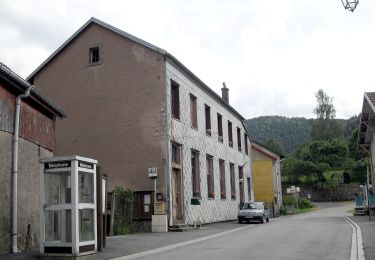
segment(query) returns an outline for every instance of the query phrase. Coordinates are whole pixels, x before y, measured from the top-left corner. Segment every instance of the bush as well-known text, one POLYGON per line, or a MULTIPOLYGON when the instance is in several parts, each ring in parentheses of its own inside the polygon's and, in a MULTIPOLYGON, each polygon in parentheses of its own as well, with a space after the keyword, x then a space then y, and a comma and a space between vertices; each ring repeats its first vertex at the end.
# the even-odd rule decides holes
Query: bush
POLYGON ((308 208, 312 208, 313 206, 314 205, 310 202, 311 201, 305 198, 302 198, 299 202, 299 207, 302 209, 308 208))
POLYGON ((291 195, 286 195, 284 196, 283 197, 283 204, 286 205, 294 205, 296 204, 296 200, 295 196, 291 195))

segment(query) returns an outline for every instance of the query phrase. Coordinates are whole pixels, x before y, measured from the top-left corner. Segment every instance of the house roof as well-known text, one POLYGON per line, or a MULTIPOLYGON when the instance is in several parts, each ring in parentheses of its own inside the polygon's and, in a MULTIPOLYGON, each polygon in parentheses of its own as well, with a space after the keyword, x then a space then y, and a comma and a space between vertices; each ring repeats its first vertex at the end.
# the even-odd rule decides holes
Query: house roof
POLYGON ((5 63, 0 62, 0 76, 5 78, 11 82, 16 86, 18 87, 20 91, 25 92, 26 92, 29 87, 31 86, 30 92, 30 96, 36 101, 43 106, 48 108, 50 110, 57 115, 61 117, 67 117, 67 114, 64 112, 65 111, 56 105, 39 91, 36 87, 25 80, 17 74, 4 64, 5 63))
POLYGON ((276 152, 264 145, 254 140, 252 140, 251 147, 265 155, 275 160, 279 159, 276 157, 278 157, 281 159, 285 158, 285 156, 281 154, 276 152))
POLYGON ((33 79, 33 78, 62 51, 77 37, 87 28, 92 24, 96 24, 105 28, 117 34, 133 41, 162 55, 166 57, 166 59, 179 68, 188 76, 200 86, 205 92, 213 97, 218 102, 229 110, 242 121, 246 119, 231 106, 222 99, 220 95, 215 92, 209 87, 192 72, 176 58, 165 50, 141 39, 117 28, 100 20, 96 18, 92 17, 57 49, 38 67, 27 77, 28 82, 33 79))
POLYGON ((363 149, 369 152, 369 148, 373 133, 375 128, 375 92, 365 92, 364 95, 361 114, 359 129, 357 142, 359 146, 363 149))

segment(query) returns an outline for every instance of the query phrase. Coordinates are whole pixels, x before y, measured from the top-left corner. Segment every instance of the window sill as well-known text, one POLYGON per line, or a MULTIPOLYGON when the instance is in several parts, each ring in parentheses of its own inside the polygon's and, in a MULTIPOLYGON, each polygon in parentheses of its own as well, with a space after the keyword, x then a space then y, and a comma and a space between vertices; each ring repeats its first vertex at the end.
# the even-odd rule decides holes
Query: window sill
POLYGON ((176 121, 181 122, 179 118, 177 118, 172 115, 171 118, 176 121))
POLYGON ((191 130, 192 129, 196 131, 198 131, 198 128, 193 126, 191 126, 191 130))

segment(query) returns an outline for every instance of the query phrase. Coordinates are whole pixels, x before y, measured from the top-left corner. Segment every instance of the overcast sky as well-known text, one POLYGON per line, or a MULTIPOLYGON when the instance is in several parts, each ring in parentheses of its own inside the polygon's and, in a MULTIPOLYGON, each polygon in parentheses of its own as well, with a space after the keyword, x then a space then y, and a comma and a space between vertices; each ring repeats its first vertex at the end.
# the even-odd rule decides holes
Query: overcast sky
POLYGON ((196 0, 120 1, 36 0, 30 1, 0 0, 0 60, 21 76, 26 77, 69 37, 91 17, 95 17, 166 50, 176 57, 210 87, 218 93, 224 81, 230 90, 230 104, 246 118, 268 115, 314 117, 312 111, 317 103, 314 94, 319 88, 324 89, 334 100, 338 118, 347 118, 360 112, 364 92, 375 91, 375 0, 361 0, 354 13, 344 10, 340 0, 196 0))

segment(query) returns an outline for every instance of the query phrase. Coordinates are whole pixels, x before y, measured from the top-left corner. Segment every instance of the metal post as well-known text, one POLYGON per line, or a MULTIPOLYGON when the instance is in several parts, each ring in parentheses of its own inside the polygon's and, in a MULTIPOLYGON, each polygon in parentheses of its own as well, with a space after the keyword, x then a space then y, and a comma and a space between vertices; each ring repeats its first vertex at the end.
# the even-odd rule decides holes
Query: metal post
POLYGON ((155 204, 157 199, 156 192, 157 192, 156 187, 156 179, 158 178, 154 178, 154 215, 155 213, 155 204))
POLYGON ((367 202, 369 217, 369 221, 371 221, 371 209, 370 205, 369 190, 369 168, 367 165, 367 174, 366 189, 367 202))

